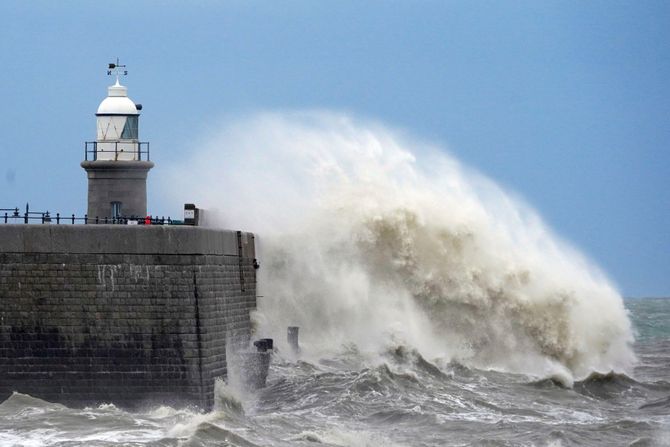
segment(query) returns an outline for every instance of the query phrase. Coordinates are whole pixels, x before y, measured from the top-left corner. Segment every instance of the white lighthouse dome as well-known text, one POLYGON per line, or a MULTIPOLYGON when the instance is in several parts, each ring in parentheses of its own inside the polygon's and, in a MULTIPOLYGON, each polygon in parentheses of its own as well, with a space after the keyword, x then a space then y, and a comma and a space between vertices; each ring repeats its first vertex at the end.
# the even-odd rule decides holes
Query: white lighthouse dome
POLYGON ((127 95, 127 88, 119 84, 118 80, 114 85, 108 87, 108 95, 100 104, 97 110, 97 115, 140 115, 136 105, 127 95))

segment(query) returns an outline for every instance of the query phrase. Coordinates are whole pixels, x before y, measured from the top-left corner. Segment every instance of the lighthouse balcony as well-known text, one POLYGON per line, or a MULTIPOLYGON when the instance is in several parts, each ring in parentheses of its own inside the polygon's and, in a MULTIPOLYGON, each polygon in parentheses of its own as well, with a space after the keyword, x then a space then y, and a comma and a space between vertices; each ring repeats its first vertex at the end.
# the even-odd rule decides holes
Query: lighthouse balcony
POLYGON ((109 160, 114 161, 150 161, 150 149, 149 142, 129 141, 95 141, 91 142, 85 142, 85 161, 109 160))

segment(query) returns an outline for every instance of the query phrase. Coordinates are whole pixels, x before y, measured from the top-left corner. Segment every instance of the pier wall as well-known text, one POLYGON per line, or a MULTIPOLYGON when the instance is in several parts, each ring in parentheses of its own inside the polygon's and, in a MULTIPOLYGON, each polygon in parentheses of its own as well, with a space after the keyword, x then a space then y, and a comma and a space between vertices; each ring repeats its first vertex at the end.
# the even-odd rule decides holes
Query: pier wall
POLYGON ((111 402, 127 407, 157 403, 194 403, 205 409, 211 408, 214 398, 214 379, 226 376, 226 348, 247 347, 251 332, 250 312, 256 307, 255 237, 250 233, 175 226, 71 225, 0 225, 0 401, 16 391, 51 401, 77 405, 111 402))

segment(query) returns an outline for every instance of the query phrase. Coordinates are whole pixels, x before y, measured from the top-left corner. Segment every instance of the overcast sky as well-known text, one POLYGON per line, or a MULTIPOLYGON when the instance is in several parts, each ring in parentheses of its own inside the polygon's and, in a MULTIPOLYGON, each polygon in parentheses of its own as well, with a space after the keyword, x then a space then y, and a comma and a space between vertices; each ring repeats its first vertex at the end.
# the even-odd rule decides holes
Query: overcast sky
MULTIPOLYGON (((175 164, 219 119, 260 110, 320 108, 348 112, 388 124, 448 148, 457 158, 525 198, 556 232, 593 258, 628 296, 670 295, 670 2, 662 1, 410 1, 254 2, 242 1, 150 2, 128 1, 98 2, 4 1, 0 4, 0 93, 2 100, 0 111, 0 208, 30 205, 34 209, 84 214, 86 206, 86 176, 79 164, 83 157, 83 142, 95 138, 95 110, 107 91, 106 64, 119 55, 131 73, 124 81, 132 98, 145 106, 140 124, 141 139, 150 141, 156 166, 150 175, 161 176, 160 166, 175 164)), ((150 176, 149 202, 162 207, 150 176)))

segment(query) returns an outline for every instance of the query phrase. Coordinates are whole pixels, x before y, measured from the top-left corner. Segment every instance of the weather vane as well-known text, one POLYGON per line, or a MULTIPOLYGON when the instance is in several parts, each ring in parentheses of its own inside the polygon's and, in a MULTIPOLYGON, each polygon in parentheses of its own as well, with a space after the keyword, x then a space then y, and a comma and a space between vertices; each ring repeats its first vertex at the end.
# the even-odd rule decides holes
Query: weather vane
POLYGON ((116 77, 117 84, 121 75, 126 76, 129 72, 125 69, 127 65, 121 65, 119 61, 119 58, 117 56, 116 63, 109 63, 108 66, 107 74, 110 75, 114 74, 116 77))

